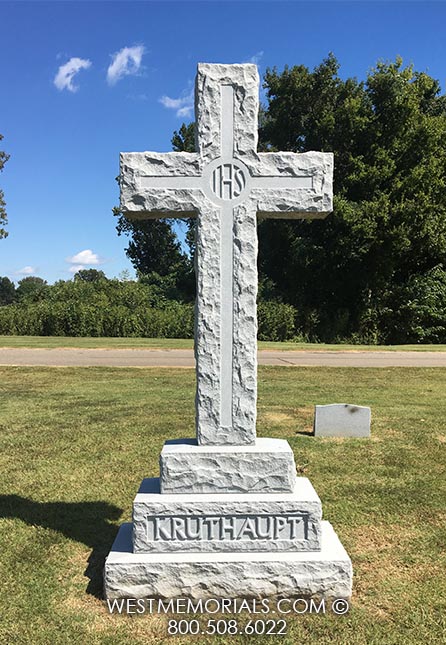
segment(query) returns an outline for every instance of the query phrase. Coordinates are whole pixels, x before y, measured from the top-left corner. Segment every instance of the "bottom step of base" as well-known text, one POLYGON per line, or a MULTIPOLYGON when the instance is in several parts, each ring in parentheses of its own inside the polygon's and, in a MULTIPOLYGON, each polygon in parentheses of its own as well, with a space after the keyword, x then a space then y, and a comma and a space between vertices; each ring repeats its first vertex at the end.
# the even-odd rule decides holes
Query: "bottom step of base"
POLYGON ((352 567, 350 559, 329 522, 322 521, 322 551, 261 553, 257 552, 169 553, 132 553, 132 523, 122 524, 105 564, 104 583, 106 598, 190 598, 194 599, 217 598, 307 597, 332 598, 350 598, 352 585, 352 567))

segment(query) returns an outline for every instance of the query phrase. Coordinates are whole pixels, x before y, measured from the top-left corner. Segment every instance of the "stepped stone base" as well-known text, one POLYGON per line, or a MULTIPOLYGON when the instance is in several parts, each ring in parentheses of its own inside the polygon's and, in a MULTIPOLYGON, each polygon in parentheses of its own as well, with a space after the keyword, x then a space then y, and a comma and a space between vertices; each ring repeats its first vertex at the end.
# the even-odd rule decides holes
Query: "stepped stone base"
POLYGON ((225 551, 233 552, 244 551, 314 551, 320 549, 320 523, 322 515, 321 501, 308 478, 298 477, 292 493, 273 493, 269 492, 201 494, 160 494, 159 478, 148 478, 143 481, 133 504, 133 542, 134 552, 204 552, 225 551))
POLYGON ((322 550, 313 552, 239 553, 229 552, 207 553, 132 553, 132 524, 128 523, 121 526, 114 544, 105 564, 104 587, 106 598, 146 598, 150 597, 173 598, 235 598, 290 597, 349 598, 351 594, 352 578, 352 567, 350 559, 330 524, 324 521, 322 525, 322 550))
POLYGON ((269 493, 278 492, 293 492, 296 480, 296 471, 292 449, 286 440, 269 438, 258 438, 254 445, 240 446, 232 446, 198 445, 195 439, 186 439, 166 442, 160 455, 160 480, 162 493, 244 493, 265 491, 269 493))

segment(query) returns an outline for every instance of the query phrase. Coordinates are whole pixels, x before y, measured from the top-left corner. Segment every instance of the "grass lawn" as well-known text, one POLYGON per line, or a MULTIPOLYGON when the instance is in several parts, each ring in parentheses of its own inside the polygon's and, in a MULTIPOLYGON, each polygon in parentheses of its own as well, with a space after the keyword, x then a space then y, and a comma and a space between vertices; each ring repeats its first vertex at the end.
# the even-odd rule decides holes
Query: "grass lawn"
MULTIPOLYGON (((158 456, 165 438, 193 436, 194 376, 192 369, 24 368, 0 368, 0 573, 3 586, 0 602, 0 642, 38 645, 95 644, 137 645, 169 642, 166 617, 158 615, 131 616, 109 615, 100 597, 102 565, 120 523, 131 518, 131 503, 142 478, 158 473, 158 456)), ((287 438, 293 447, 299 471, 309 476, 322 500, 325 518, 331 521, 352 559, 355 576, 351 611, 345 616, 322 615, 288 616, 288 635, 275 638, 283 644, 390 645, 444 644, 446 640, 446 425, 445 412, 446 368, 302 368, 260 367, 258 435, 287 438), (372 406, 372 438, 368 440, 317 439, 310 436, 314 404, 344 401, 372 406)), ((248 643, 250 636, 193 637, 176 637, 176 643, 248 643)), ((255 643, 270 643, 274 637, 254 636, 255 643)), ((241 624, 250 617, 242 614, 241 624)))
MULTIPOLYGON (((74 348, 133 349, 193 349, 193 339, 137 338, 48 337, 36 336, 0 336, 0 348, 74 348)), ((399 351, 403 350, 420 351, 446 351, 446 345, 389 345, 385 346, 340 344, 281 342, 271 342, 259 341, 258 346, 260 350, 294 350, 299 351, 308 350, 315 351, 319 350, 330 351, 399 351)))

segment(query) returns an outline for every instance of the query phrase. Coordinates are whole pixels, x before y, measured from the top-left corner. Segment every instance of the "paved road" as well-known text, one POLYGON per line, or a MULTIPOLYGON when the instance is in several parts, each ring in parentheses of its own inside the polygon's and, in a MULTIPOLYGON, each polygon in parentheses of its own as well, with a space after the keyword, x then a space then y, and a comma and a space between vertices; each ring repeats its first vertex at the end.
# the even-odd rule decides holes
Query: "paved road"
MULTIPOLYGON (((192 368, 194 364, 193 350, 103 349, 20 349, 0 348, 0 365, 27 366, 104 366, 127 367, 177 367, 192 368)), ((408 366, 431 367, 446 367, 446 352, 382 351, 273 351, 261 350, 258 355, 260 365, 305 366, 332 366, 336 367, 347 366, 372 367, 408 366)))

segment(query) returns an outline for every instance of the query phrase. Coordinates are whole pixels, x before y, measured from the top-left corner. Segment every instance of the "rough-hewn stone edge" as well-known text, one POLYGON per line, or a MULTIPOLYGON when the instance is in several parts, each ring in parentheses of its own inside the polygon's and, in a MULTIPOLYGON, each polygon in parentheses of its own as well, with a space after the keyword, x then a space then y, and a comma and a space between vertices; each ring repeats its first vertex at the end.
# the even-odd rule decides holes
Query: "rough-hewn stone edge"
POLYGON ((296 471, 293 453, 288 443, 284 440, 257 439, 256 444, 252 446, 199 446, 186 439, 184 443, 165 444, 160 455, 160 485, 162 493, 181 493, 185 494, 206 493, 293 492, 296 485, 296 471))
POLYGON ((259 218, 265 217, 272 218, 300 218, 311 219, 326 217, 333 209, 333 184, 334 154, 310 151, 305 153, 260 153, 251 161, 247 163, 253 177, 258 176, 275 176, 279 177, 309 176, 313 177, 313 188, 294 191, 280 188, 280 178, 276 188, 272 189, 253 188, 250 195, 255 204, 259 218))
POLYGON ((131 552, 132 524, 123 524, 105 564, 104 579, 105 598, 145 598, 150 597, 173 598, 241 598, 287 597, 350 598, 352 589, 352 563, 329 522, 322 522, 322 550, 318 552, 254 553, 165 553, 135 554, 131 552))
POLYGON ((209 500, 214 499, 222 503, 244 503, 249 504, 256 503, 261 505, 264 502, 279 501, 285 503, 292 502, 296 500, 304 500, 313 502, 320 505, 321 501, 309 479, 305 477, 297 477, 295 487, 293 493, 285 492, 267 492, 263 491, 244 493, 243 494, 231 492, 225 493, 196 493, 191 500, 191 495, 178 493, 170 494, 161 494, 160 485, 160 481, 158 477, 143 479, 135 499, 137 502, 146 499, 160 500, 161 503, 168 503, 175 501, 193 503, 209 502, 209 500))
POLYGON ((204 201, 204 195, 200 189, 202 169, 202 158, 196 153, 172 152, 168 153, 146 152, 126 152, 120 153, 120 174, 119 178, 120 192, 120 208, 128 218, 137 219, 153 219, 161 217, 166 217, 169 212, 174 213, 176 217, 186 217, 195 216, 204 201), (142 185, 142 177, 196 177, 197 184, 195 189, 185 188, 172 189, 152 188, 142 185))
MULTIPOLYGON (((206 553, 229 552, 304 552, 309 552, 320 551, 320 531, 312 530, 308 539, 258 540, 249 543, 246 541, 235 542, 229 541, 221 541, 217 542, 209 541, 192 542, 178 541, 170 541, 153 543, 146 539, 143 531, 139 531, 133 530, 133 549, 134 553, 174 553, 197 552, 206 553)), ((315 529, 314 523, 312 526, 315 529)))
POLYGON ((322 513, 322 505, 314 488, 308 478, 297 478, 297 482, 293 493, 234 493, 160 494, 158 478, 144 480, 133 504, 133 530, 135 551, 191 551, 250 550, 249 544, 243 540, 239 542, 226 540, 194 542, 178 541, 154 542, 148 538, 146 523, 148 517, 153 516, 215 515, 219 516, 236 515, 241 516, 270 515, 287 515, 302 516, 307 522, 307 535, 305 539, 296 536, 295 540, 286 539, 258 541, 252 541, 252 550, 320 550, 320 529, 322 513))
POLYGON ((221 154, 221 85, 231 85, 234 89, 234 137, 235 155, 243 159, 251 157, 257 148, 258 132, 259 78, 257 66, 253 64, 220 64, 198 63, 195 87, 195 99, 196 149, 201 151, 204 158, 208 161, 218 158, 221 154))

